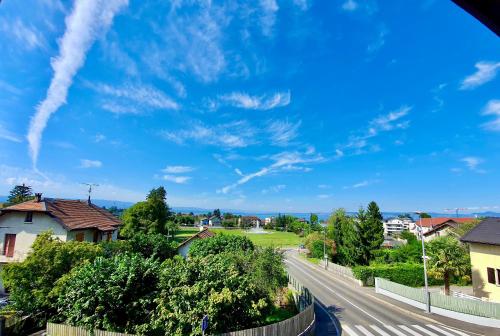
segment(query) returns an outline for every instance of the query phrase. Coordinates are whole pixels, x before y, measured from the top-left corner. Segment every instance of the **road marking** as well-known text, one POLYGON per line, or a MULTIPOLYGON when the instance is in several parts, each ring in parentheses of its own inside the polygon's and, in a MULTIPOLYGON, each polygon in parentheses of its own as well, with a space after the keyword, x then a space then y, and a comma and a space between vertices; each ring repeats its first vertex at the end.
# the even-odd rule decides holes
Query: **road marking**
POLYGON ((356 325, 356 328, 360 330, 364 335, 371 336, 376 336, 374 335, 364 327, 360 325, 356 325))
POLYGON ((451 328, 444 325, 441 325, 441 327, 442 327, 449 330, 454 332, 461 336, 469 336, 469 335, 463 332, 456 329, 451 328))
POLYGON ((438 336, 438 335, 418 325, 411 325, 415 328, 429 335, 430 336, 438 336))
POLYGON ((342 329, 348 332, 346 333, 351 336, 358 336, 358 334, 352 330, 349 326, 345 325, 341 327, 343 328, 342 329))
POLYGON ((287 260, 284 261, 295 266, 295 268, 311 279, 330 291, 342 299, 361 311, 367 315, 381 324, 385 324, 383 322, 360 307, 353 303, 342 295, 338 293, 329 287, 320 282, 319 281, 303 271, 296 265, 291 262, 287 260))
POLYGON ((429 324, 428 323, 427 327, 431 328, 447 336, 456 336, 456 335, 451 333, 436 326, 429 324))
MULTIPOLYGON (((390 335, 375 325, 370 325, 370 327, 380 334, 380 335, 385 336, 390 336, 390 335)), ((386 326, 385 326, 386 328, 388 327, 386 326)))
POLYGON ((394 332, 396 335, 401 336, 407 336, 407 335, 403 333, 394 327, 393 326, 385 325, 386 328, 394 332))
POLYGON ((424 336, 416 332, 408 327, 404 325, 399 325, 400 328, 408 332, 414 336, 424 336))

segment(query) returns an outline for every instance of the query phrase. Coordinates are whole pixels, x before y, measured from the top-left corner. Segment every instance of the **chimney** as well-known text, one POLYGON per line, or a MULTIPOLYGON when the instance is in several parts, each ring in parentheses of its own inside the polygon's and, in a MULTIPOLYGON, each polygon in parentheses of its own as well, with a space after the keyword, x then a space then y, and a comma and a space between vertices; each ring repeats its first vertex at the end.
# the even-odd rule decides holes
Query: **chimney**
POLYGON ((87 200, 89 207, 92 203, 91 202, 90 194, 89 194, 88 198, 88 202, 87 200))
POLYGON ((41 202, 42 200, 42 193, 35 193, 35 201, 37 202, 41 202))

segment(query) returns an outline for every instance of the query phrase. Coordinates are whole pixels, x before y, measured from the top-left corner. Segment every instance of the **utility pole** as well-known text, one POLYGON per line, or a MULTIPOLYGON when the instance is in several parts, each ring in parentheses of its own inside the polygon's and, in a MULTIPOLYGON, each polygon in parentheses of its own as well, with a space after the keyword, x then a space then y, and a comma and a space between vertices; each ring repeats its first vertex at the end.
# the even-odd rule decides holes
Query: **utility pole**
POLYGON ((92 187, 96 187, 100 185, 99 184, 89 183, 80 183, 87 186, 88 186, 88 205, 91 205, 91 199, 92 187))
POLYGON ((431 313, 430 299, 430 295, 428 287, 427 266, 427 259, 425 247, 424 236, 422 224, 421 211, 416 211, 415 214, 419 215, 419 223, 418 230, 420 235, 422 246, 422 254, 424 269, 424 277, 425 289, 426 311, 427 313, 431 313))
POLYGON ((327 268, 327 260, 328 262, 326 251, 326 228, 327 228, 325 225, 324 230, 324 257, 325 271, 327 268))

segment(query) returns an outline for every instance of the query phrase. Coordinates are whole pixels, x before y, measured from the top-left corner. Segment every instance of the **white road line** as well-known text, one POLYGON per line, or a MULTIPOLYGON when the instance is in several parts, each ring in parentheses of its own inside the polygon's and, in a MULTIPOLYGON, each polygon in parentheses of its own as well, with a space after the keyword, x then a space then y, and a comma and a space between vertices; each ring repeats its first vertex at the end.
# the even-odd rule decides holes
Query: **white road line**
POLYGON ((293 264, 297 270, 298 270, 311 279, 330 291, 351 305, 367 315, 381 324, 385 324, 383 322, 372 315, 365 310, 353 303, 352 302, 342 295, 338 293, 329 287, 328 287, 314 278, 310 275, 301 270, 298 266, 287 260, 285 260, 285 262, 293 264))
POLYGON ((343 330, 347 331, 347 335, 354 336, 360 336, 357 333, 352 330, 349 326, 345 325, 343 325, 342 328, 343 330))
POLYGON ((403 333, 394 327, 393 326, 385 325, 385 327, 395 333, 396 335, 401 336, 407 336, 407 335, 403 333))
POLYGON ((430 336, 440 336, 418 325, 411 325, 415 328, 425 333, 430 336))
POLYGON ((373 334, 368 330, 364 327, 360 325, 356 325, 356 328, 361 331, 364 335, 371 336, 376 336, 373 334))
POLYGON ((416 332, 408 327, 404 325, 399 325, 400 328, 410 333, 411 335, 416 336, 424 336, 416 332))
POLYGON ((447 336, 456 336, 456 334, 453 334, 434 325, 428 324, 427 327, 431 328, 447 336))
POLYGON ((469 335, 463 332, 456 329, 451 328, 443 325, 439 325, 442 327, 451 331, 452 331, 461 336, 469 336, 469 335))
POLYGON ((375 325, 370 325, 370 327, 376 331, 378 333, 383 336, 390 336, 390 335, 377 326, 375 325))

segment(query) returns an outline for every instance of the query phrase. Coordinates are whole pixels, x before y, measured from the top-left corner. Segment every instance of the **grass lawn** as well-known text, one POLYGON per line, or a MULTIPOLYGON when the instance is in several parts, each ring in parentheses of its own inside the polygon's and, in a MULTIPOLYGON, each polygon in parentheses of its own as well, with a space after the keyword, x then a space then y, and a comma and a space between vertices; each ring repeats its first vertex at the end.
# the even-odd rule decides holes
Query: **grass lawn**
MULTIPOLYGON (((210 230, 217 233, 221 233, 239 235, 247 236, 255 245, 265 247, 269 246, 280 247, 298 247, 305 240, 292 232, 284 232, 269 230, 267 230, 268 234, 257 234, 249 233, 241 229, 234 229, 212 228, 210 230)), ((175 241, 180 242, 188 238, 192 235, 196 234, 200 229, 191 227, 187 228, 183 226, 176 234, 175 241)))

